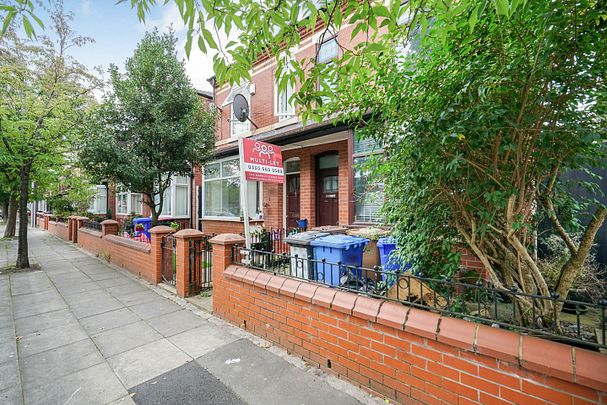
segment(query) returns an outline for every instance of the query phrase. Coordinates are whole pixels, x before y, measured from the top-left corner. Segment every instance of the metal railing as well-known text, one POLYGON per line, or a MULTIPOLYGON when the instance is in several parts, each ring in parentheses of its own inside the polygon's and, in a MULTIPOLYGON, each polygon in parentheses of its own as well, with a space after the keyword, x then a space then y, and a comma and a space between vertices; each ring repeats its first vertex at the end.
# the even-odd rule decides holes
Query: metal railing
POLYGON ((91 220, 88 220, 83 223, 82 227, 100 232, 102 231, 102 226, 100 222, 95 221, 91 220))
POLYGON ((304 231, 304 229, 295 227, 296 228, 273 228, 260 230, 252 233, 251 236, 251 245, 252 249, 280 254, 289 252, 289 245, 283 240, 291 235, 299 233, 304 231))
POLYGON ((584 302, 559 298, 557 292, 547 296, 526 293, 515 289, 498 289, 481 279, 472 285, 449 278, 442 279, 404 272, 383 271, 381 267, 370 269, 344 265, 340 262, 332 263, 322 260, 314 260, 254 249, 245 249, 241 246, 235 246, 233 252, 233 262, 271 273, 315 283, 372 297, 396 301, 411 306, 496 327, 515 330, 521 333, 563 342, 594 350, 607 348, 606 340, 606 325, 607 299, 601 299, 596 302, 584 302))
POLYGON ((176 279, 176 240, 172 234, 167 234, 162 237, 161 244, 161 266, 162 280, 163 282, 174 286, 176 279))
POLYGON ((206 235, 201 239, 189 241, 189 275, 188 273, 189 291, 190 295, 198 292, 204 289, 212 288, 212 246, 209 242, 209 239, 216 235, 206 235))

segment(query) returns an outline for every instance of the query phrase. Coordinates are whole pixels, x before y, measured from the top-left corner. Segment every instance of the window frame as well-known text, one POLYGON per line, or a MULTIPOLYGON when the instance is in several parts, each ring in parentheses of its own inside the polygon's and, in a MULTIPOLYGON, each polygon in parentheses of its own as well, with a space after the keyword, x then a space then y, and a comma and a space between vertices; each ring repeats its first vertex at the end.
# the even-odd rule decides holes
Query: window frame
MULTIPOLYGON (((337 49, 336 50, 336 55, 332 57, 322 61, 316 60, 316 64, 322 63, 327 66, 331 66, 336 64, 336 61, 339 57, 339 47, 338 34, 333 34, 328 39, 322 38, 319 42, 317 46, 317 57, 320 56, 320 53, 323 46, 324 45, 332 41, 335 41, 337 49)), ((317 88, 317 91, 322 91, 322 86, 321 81, 328 80, 325 78, 319 78, 316 84, 317 88)), ((323 104, 331 100, 329 96, 322 96, 323 104)), ((328 83, 329 88, 333 89, 336 87, 336 83, 328 83)))
MULTIPOLYGON (((357 140, 356 134, 354 134, 354 139, 352 149, 352 164, 353 198, 352 214, 353 216, 353 224, 368 225, 375 225, 383 223, 383 217, 376 221, 365 221, 357 220, 356 215, 357 198, 356 191, 356 172, 357 170, 356 165, 354 162, 358 159, 365 159, 371 157, 371 156, 384 155, 385 151, 385 148, 377 144, 377 148, 369 151, 356 152, 354 151, 357 140)), ((384 195, 385 200, 385 191, 383 188, 383 182, 382 185, 382 192, 384 195)), ((364 176, 368 179, 368 175, 364 176)))
MULTIPOLYGON (((206 188, 208 182, 217 181, 221 181, 227 179, 232 179, 237 178, 239 181, 239 192, 240 190, 240 160, 239 156, 232 156, 215 160, 208 162, 205 166, 212 164, 219 164, 219 175, 208 180, 205 174, 205 169, 203 166, 202 181, 202 188, 201 193, 202 197, 200 202, 202 209, 201 220, 209 220, 235 222, 241 222, 241 216, 236 217, 213 215, 205 215, 206 207, 206 188), (224 176, 222 172, 223 162, 234 160, 238 162, 238 172, 232 175, 224 176)), ((263 182, 249 182, 257 185, 255 190, 256 196, 255 209, 251 210, 250 214, 255 214, 259 208, 263 214, 263 182)), ((241 215, 242 215, 242 206, 240 206, 241 202, 239 196, 239 206, 241 215)), ((251 184, 249 184, 248 191, 251 192, 251 184)))
POLYGON ((95 195, 92 198, 92 203, 87 211, 87 212, 98 215, 101 214, 106 214, 108 209, 107 205, 108 193, 109 191, 105 185, 95 185, 91 188, 95 191, 95 195), (98 200, 99 190, 103 190, 105 193, 104 201, 105 209, 101 210, 99 209, 98 200))
POLYGON ((279 86, 278 81, 274 80, 274 115, 278 117, 279 121, 284 121, 295 117, 295 108, 294 104, 291 99, 295 91, 295 87, 289 81, 287 84, 287 88, 281 91, 279 90, 279 86), (282 93, 286 93, 286 100, 285 104, 287 108, 287 112, 281 112, 279 109, 280 103, 279 101, 282 93))
POLYGON ((165 191, 165 195, 162 197, 166 198, 168 192, 170 208, 168 213, 164 213, 165 207, 163 203, 163 212, 159 214, 159 218, 161 217, 179 219, 186 219, 190 218, 191 212, 191 204, 190 185, 192 180, 190 175, 173 175, 169 186, 165 191), (186 214, 175 215, 177 204, 177 188, 186 188, 186 214), (176 179, 180 177, 186 178, 186 183, 178 183, 176 179))
POLYGON ((130 190, 120 191, 117 187, 115 199, 116 207, 116 215, 127 216, 131 215, 132 211, 136 215, 143 215, 143 204, 144 206, 143 198, 144 198, 143 194, 131 192, 130 190), (135 195, 141 195, 141 203, 138 211, 133 209, 132 204, 132 197, 135 195), (127 212, 119 212, 119 200, 122 196, 126 196, 126 200, 127 212))

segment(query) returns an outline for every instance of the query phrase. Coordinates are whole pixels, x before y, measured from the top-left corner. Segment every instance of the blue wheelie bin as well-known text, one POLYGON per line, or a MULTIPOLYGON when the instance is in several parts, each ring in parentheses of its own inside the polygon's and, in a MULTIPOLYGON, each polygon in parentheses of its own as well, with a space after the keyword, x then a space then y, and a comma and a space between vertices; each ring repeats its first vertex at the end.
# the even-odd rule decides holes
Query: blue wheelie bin
POLYGON ((362 257, 364 247, 369 243, 368 239, 345 235, 337 234, 339 235, 331 235, 315 239, 310 243, 313 249, 314 259, 316 261, 313 279, 334 286, 339 286, 341 277, 349 270, 355 273, 356 278, 362 278, 362 257), (339 261, 342 265, 336 265, 339 261), (325 258, 325 262, 320 262, 325 258))
MULTIPOLYGON (((383 272, 399 273, 402 271, 407 271, 411 267, 410 263, 402 264, 393 253, 396 248, 396 240, 392 237, 387 237, 385 238, 380 238, 377 243, 378 251, 379 249, 381 267, 383 272)), ((387 283, 391 286, 395 281, 395 277, 390 277, 387 283)), ((382 280, 386 280, 388 277, 388 273, 382 273, 382 280)))

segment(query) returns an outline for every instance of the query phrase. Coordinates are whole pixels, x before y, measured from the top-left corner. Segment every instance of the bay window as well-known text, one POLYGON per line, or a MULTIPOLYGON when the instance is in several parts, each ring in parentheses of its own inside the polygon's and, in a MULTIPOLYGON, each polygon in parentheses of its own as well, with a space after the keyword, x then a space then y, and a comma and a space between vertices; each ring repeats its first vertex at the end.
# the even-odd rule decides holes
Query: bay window
POLYGON ((379 213, 384 201, 384 187, 382 182, 377 181, 378 179, 371 177, 370 170, 366 165, 370 157, 379 155, 383 153, 383 148, 378 143, 371 139, 358 140, 355 138, 353 151, 354 179, 354 221, 361 223, 380 223, 383 219, 379 213))
POLYGON ((97 185, 93 187, 94 195, 91 200, 91 203, 89 207, 88 212, 95 214, 105 214, 107 211, 107 187, 103 185, 97 185))
MULTIPOLYGON (((222 219, 238 219, 242 216, 240 200, 240 178, 239 157, 212 162, 204 166, 203 198, 204 202, 203 216, 208 217, 222 219)), ((252 181, 247 182, 247 200, 249 212, 249 216, 254 218, 256 213, 261 211, 261 188, 260 183, 252 181)))
POLYGON ((163 197, 163 207, 160 215, 176 218, 177 217, 189 217, 190 201, 189 195, 190 187, 190 180, 189 176, 183 176, 177 175, 172 177, 169 187, 165 191, 163 197))
POLYGON ((143 198, 142 194, 129 192, 131 191, 118 188, 116 195, 116 213, 119 214, 129 215, 130 214, 141 215, 142 213, 143 198))

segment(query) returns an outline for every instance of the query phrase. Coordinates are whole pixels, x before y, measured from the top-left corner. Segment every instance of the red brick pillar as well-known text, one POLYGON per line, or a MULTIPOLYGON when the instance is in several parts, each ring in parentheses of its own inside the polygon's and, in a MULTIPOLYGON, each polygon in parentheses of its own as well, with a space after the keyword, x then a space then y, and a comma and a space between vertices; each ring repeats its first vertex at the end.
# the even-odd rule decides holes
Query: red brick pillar
POLYGON ((116 235, 118 231, 118 222, 114 220, 105 220, 101 222, 102 230, 102 236, 111 235, 116 235))
POLYGON ((175 279, 176 294, 180 297, 188 297, 190 287, 189 284, 190 260, 190 241, 199 240, 203 237, 203 233, 194 229, 184 229, 174 234, 176 241, 176 281, 175 279))
POLYGON ((151 245, 151 251, 152 259, 154 263, 155 272, 154 273, 154 279, 155 283, 160 283, 162 280, 162 240, 164 236, 169 234, 173 232, 173 229, 167 226, 156 226, 150 229, 151 245))
POLYGON ((223 272, 233 261, 233 250, 235 245, 239 245, 244 247, 245 240, 242 236, 235 234, 220 234, 209 240, 212 245, 212 269, 213 291, 213 312, 219 315, 225 315, 225 304, 229 298, 223 288, 223 272))
POLYGON ((68 219, 68 241, 73 241, 73 234, 75 225, 74 220, 75 216, 69 216, 68 219))
POLYGON ((87 217, 79 216, 74 218, 74 226, 75 224, 73 231, 74 233, 72 239, 73 242, 76 243, 78 242, 78 234, 79 230, 85 223, 88 219, 87 217))
POLYGON ((44 214, 44 230, 48 231, 50 216, 51 218, 51 214, 44 214))

